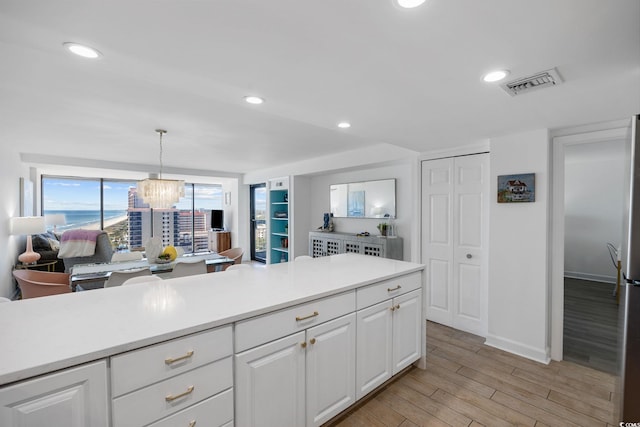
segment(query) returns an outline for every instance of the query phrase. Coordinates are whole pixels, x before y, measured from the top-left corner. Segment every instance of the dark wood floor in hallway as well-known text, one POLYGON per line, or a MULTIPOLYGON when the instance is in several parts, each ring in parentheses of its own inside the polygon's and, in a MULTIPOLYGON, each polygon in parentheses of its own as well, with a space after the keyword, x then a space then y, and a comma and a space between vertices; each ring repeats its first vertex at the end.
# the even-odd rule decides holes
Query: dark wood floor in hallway
POLYGON ((427 370, 413 368, 399 379, 386 386, 366 402, 335 423, 341 427, 360 426, 463 426, 467 427, 524 425, 529 426, 602 426, 613 425, 613 405, 614 377, 610 374, 565 361, 545 365, 484 345, 482 338, 428 321, 427 330, 427 370))
POLYGON ((565 278, 564 326, 563 353, 563 359, 612 373, 616 373, 617 359, 617 343, 618 307, 613 291, 616 285, 577 279, 565 278))

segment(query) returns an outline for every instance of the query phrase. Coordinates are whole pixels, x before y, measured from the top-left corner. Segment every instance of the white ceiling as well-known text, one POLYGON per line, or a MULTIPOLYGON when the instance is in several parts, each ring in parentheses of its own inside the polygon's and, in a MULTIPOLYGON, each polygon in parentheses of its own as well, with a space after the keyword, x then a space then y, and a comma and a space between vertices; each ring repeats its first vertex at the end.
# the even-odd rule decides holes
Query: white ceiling
POLYGON ((158 165, 158 126, 169 130, 164 140, 164 165, 170 167, 243 173, 338 152, 388 143, 420 152, 473 143, 486 138, 532 129, 555 128, 626 118, 640 111, 640 2, 636 0, 430 0, 418 9, 400 10, 389 0, 108 0, 1 0, 0 7, 0 136, 3 144, 18 144, 22 153, 152 165, 158 165), (566 81, 562 85, 513 97, 480 79, 485 72, 497 68, 508 68, 513 79, 555 67, 566 81), (104 56, 95 62, 74 56, 61 47, 65 41, 84 43, 99 49, 104 56), (267 102, 259 107, 245 104, 242 97, 249 94, 264 96, 267 102), (348 130, 337 129, 336 122, 346 119, 354 125, 348 130))

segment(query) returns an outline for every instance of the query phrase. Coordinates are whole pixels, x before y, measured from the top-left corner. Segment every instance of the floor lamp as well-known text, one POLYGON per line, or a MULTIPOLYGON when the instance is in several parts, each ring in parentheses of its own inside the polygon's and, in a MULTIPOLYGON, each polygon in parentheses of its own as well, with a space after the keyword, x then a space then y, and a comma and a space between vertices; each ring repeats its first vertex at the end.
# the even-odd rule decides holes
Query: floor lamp
POLYGON ((26 247, 26 251, 20 255, 19 254, 18 260, 24 264, 29 264, 37 262, 40 258, 40 254, 33 251, 31 234, 44 233, 46 229, 44 217, 40 216, 38 217, 16 217, 10 218, 10 233, 14 235, 27 235, 26 247))

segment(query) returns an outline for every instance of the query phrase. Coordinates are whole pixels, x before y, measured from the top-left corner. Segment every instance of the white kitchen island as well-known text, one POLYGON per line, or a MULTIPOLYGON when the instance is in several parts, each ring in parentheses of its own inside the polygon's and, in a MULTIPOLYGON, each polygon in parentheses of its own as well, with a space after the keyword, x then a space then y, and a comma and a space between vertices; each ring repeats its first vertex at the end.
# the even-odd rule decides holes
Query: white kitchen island
POLYGON ((201 419, 198 425, 321 425, 414 361, 424 368, 426 348, 423 265, 353 254, 343 255, 167 280, 161 282, 46 297, 0 305, 0 344, 0 425, 11 426, 27 421, 34 425, 101 426, 190 425, 201 419))

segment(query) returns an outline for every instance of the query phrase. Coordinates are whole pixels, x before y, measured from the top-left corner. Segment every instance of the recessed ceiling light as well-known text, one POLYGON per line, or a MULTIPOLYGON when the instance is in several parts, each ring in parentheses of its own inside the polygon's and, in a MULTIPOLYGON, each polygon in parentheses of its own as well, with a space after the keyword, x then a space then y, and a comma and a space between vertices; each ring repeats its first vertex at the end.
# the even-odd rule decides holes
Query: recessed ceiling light
POLYGON ((86 58, 95 59, 103 55, 97 50, 88 46, 76 43, 70 42, 66 42, 62 45, 71 52, 79 56, 86 58))
POLYGON ((414 8, 419 6, 425 2, 425 0, 397 0, 397 3, 400 7, 405 8, 414 8))
POLYGON ((245 96, 244 99, 247 103, 254 104, 256 105, 264 103, 264 99, 260 97, 254 96, 245 96))
POLYGON ((499 81, 503 79, 509 74, 509 70, 496 70, 486 74, 482 79, 486 82, 495 82, 499 81))
POLYGON ((339 122, 337 125, 338 127, 344 129, 352 127, 350 126, 352 125, 348 122, 344 121, 343 122, 339 122))

